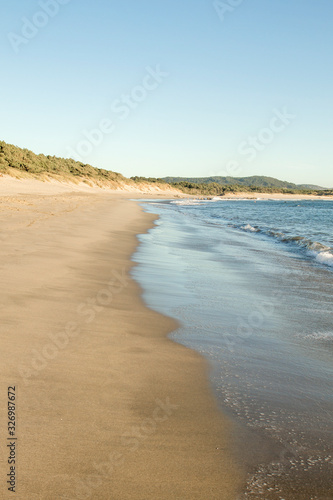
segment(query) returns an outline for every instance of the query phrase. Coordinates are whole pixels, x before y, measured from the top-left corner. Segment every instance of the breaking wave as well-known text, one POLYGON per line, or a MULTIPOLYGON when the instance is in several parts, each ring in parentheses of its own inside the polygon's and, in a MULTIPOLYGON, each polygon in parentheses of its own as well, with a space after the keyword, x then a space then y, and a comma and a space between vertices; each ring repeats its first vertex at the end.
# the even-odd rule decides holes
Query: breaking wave
POLYGON ((291 245, 295 247, 299 247, 301 249, 310 257, 317 261, 318 263, 333 267, 333 248, 316 241, 314 241, 302 236, 292 236, 275 230, 267 229, 262 229, 257 226, 252 226, 250 223, 245 225, 231 225, 231 227, 247 232, 254 233, 260 233, 269 237, 273 237, 280 242, 291 245))

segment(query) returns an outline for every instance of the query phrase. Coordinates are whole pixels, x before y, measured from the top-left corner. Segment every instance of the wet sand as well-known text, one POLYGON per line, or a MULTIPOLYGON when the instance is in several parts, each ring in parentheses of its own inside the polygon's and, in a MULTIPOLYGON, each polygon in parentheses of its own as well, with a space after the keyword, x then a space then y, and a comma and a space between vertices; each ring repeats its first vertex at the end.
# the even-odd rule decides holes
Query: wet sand
POLYGON ((148 309, 143 302, 139 287, 127 274, 134 263, 129 260, 137 245, 136 235, 152 227, 154 216, 144 213, 138 205, 121 194, 92 194, 76 192, 49 195, 25 194, 0 198, 1 245, 0 250, 2 285, 0 292, 1 318, 0 346, 1 350, 0 381, 1 433, 0 498, 11 498, 6 481, 9 472, 7 438, 7 387, 15 386, 17 424, 15 450, 15 497, 22 500, 61 499, 235 499, 244 482, 243 473, 236 464, 232 452, 232 423, 219 412, 209 387, 206 363, 198 354, 167 339, 166 335, 177 326, 173 320, 148 309))

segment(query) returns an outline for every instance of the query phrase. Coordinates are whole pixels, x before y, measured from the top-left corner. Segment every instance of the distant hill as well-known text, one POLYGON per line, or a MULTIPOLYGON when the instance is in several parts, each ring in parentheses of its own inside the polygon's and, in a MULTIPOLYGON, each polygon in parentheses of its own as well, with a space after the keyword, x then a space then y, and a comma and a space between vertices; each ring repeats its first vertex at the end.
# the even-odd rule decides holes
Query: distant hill
POLYGON ((302 189, 306 189, 321 190, 325 190, 329 188, 324 188, 316 185, 308 184, 302 184, 297 186, 299 187, 297 188, 302 189))
POLYGON ((297 185, 293 183, 276 179, 277 178, 262 176, 240 177, 228 177, 214 176, 212 177, 195 178, 187 177, 166 177, 160 180, 173 184, 174 183, 187 182, 195 184, 209 184, 214 183, 223 186, 231 186, 233 185, 249 187, 269 188, 286 189, 312 189, 317 190, 326 189, 319 186, 311 185, 297 185))

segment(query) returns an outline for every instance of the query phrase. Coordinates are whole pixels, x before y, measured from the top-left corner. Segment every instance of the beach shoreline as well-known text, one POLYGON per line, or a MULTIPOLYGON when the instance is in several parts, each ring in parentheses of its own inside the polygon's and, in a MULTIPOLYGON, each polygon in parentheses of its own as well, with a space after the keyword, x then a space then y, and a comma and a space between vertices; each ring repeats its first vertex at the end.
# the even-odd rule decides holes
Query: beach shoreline
POLYGON ((331 423, 329 419, 330 401, 331 304, 332 290, 331 282, 330 221, 332 202, 252 202, 181 202, 147 201, 142 204, 148 213, 158 213, 160 217, 156 229, 140 238, 141 244, 134 258, 140 264, 133 273, 145 291, 145 300, 155 311, 175 317, 182 325, 170 338, 199 352, 211 363, 210 380, 223 413, 232 418, 238 443, 237 455, 249 473, 246 487, 241 498, 289 499, 326 498, 331 494, 331 456, 330 443, 331 423), (281 240, 286 232, 289 237, 288 243, 281 240), (318 226, 322 231, 317 242, 318 226))
MULTIPOLYGON (((178 326, 175 321, 147 308, 142 298, 140 286, 128 275, 134 264, 130 259, 138 244, 137 236, 151 229, 156 217, 143 211, 129 193, 49 193, 23 194, 1 197, 0 216, 2 231, 1 257, 4 286, 1 291, 2 323, 1 408, 7 407, 7 388, 15 385, 17 393, 17 454, 16 497, 22 499, 70 498, 127 499, 211 498, 233 500, 241 490, 245 476, 232 453, 232 422, 219 411, 208 381, 206 361, 197 353, 170 340, 167 335, 178 326)), ((7 496, 6 478, 8 466, 3 445, 1 470, 3 499, 7 496)))

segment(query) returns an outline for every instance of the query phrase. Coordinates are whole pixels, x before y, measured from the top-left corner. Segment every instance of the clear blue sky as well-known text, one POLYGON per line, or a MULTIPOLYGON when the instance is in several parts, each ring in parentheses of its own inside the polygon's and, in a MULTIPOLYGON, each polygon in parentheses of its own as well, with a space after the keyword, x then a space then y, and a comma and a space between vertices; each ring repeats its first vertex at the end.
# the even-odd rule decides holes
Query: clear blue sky
POLYGON ((127 176, 139 175, 148 176, 267 175, 299 183, 312 183, 333 187, 332 139, 333 135, 333 71, 332 58, 333 36, 333 2, 329 0, 222 0, 216 6, 209 0, 71 0, 12 0, 3 6, 0 20, 1 40, 1 139, 36 152, 68 157, 75 154, 88 164, 120 172, 127 176))

